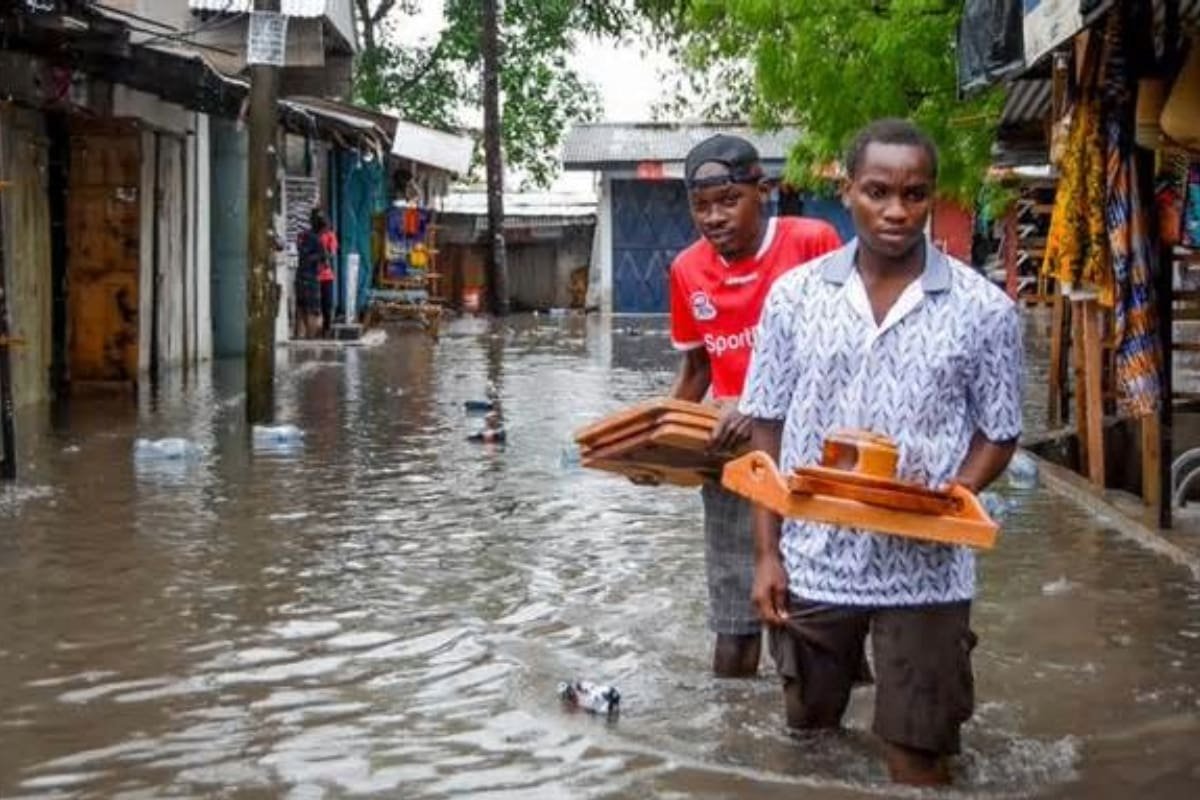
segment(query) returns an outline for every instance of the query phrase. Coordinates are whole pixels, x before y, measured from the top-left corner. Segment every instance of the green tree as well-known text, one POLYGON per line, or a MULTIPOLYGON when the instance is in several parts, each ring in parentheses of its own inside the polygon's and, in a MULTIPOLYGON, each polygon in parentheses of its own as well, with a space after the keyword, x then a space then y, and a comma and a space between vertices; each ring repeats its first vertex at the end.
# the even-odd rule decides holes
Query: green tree
MULTIPOLYGON (((523 170, 534 184, 547 185, 558 170, 557 156, 567 127, 574 122, 594 119, 599 109, 597 91, 570 68, 568 60, 578 36, 621 36, 630 25, 631 5, 603 0, 507 0, 503 3, 501 26, 502 50, 502 133, 507 165, 523 170)), ((404 48, 396 44, 395 30, 405 17, 420 9, 418 0, 356 0, 363 45, 355 71, 355 99, 373 107, 390 109, 412 121, 446 129, 455 127, 463 110, 481 106, 480 5, 473 0, 447 0, 444 7, 445 26, 437 40, 425 46, 404 48)))
POLYGON ((840 158, 852 134, 870 120, 887 116, 908 117, 928 131, 940 147, 942 163, 940 187, 944 194, 970 200, 977 196, 989 163, 1003 99, 997 91, 966 100, 959 99, 956 82, 955 39, 962 3, 956 0, 653 0, 661 13, 658 37, 677 49, 686 70, 682 88, 698 83, 697 76, 707 76, 707 112, 731 110, 764 129, 795 123, 805 132, 789 157, 788 178, 801 185, 819 189, 823 167, 840 158), (714 98, 711 86, 720 87, 714 98))

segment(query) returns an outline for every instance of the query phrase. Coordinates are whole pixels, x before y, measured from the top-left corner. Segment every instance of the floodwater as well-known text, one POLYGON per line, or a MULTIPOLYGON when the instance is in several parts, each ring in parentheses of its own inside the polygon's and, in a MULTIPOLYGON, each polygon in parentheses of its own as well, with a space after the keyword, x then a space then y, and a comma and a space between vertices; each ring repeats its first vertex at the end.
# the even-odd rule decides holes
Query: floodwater
MULTIPOLYGON (((186 389, 169 384, 137 408, 117 398, 79 402, 52 426, 38 408, 21 416, 23 481, 0 497, 0 797, 123 797, 822 798, 893 797, 869 735, 870 689, 854 696, 846 734, 797 740, 784 733, 777 686, 766 658, 756 681, 718 681, 709 676, 699 499, 693 491, 643 488, 574 465, 569 434, 588 419, 666 388, 674 358, 657 322, 521 318, 496 335, 472 319, 450 324, 437 345, 416 332, 395 332, 381 347, 357 351, 288 350, 280 365, 279 418, 309 432, 302 445, 255 452, 241 420, 240 364, 220 364, 186 389), (622 714, 612 723, 560 707, 555 684, 573 676, 614 683, 623 693, 622 714), (479 421, 465 415, 463 401, 482 397, 490 380, 501 395, 509 444, 493 449, 465 441, 479 421), (199 451, 184 461, 134 461, 135 437, 187 436, 199 451)), ((1193 798, 1200 786, 1200 588, 1184 570, 1121 538, 1088 513, 1041 490, 1000 489, 1014 506, 997 550, 981 559, 982 584, 975 610, 978 712, 967 728, 956 797, 1193 798)))

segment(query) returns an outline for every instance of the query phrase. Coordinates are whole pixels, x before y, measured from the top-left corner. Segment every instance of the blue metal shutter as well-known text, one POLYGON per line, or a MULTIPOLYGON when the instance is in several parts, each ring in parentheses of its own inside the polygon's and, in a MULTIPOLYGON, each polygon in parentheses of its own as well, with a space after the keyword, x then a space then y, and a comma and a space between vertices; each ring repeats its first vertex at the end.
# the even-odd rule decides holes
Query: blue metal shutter
POLYGON ((666 313, 668 309, 668 271, 673 257, 697 238, 690 216, 684 183, 677 180, 656 181, 614 180, 612 184, 613 236, 613 310, 617 313, 666 313))

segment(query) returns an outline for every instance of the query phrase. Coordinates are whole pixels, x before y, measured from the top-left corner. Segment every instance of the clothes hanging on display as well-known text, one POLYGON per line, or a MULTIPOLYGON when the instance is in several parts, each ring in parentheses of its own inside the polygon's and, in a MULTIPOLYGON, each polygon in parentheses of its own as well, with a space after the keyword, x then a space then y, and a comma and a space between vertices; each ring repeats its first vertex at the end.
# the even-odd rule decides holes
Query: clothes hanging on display
POLYGON ((1105 198, 1105 164, 1100 128, 1100 102, 1090 91, 1076 105, 1062 162, 1060 179, 1048 233, 1042 273, 1056 279, 1063 286, 1087 286, 1097 289, 1103 304, 1110 306, 1114 303, 1114 290, 1104 214, 1105 198))
POLYGON ((413 205, 393 205, 387 212, 385 227, 386 235, 384 265, 387 277, 395 279, 403 278, 425 271, 429 265, 429 247, 426 241, 431 214, 428 210, 413 205))
POLYGON ((1116 376, 1119 409, 1129 416, 1143 416, 1157 412, 1162 395, 1161 378, 1161 352, 1157 328, 1153 268, 1155 254, 1135 158, 1133 128, 1135 93, 1127 63, 1130 56, 1128 32, 1123 10, 1110 14, 1104 33, 1102 92, 1107 191, 1105 212, 1111 255, 1115 301, 1113 305, 1116 347, 1116 376))

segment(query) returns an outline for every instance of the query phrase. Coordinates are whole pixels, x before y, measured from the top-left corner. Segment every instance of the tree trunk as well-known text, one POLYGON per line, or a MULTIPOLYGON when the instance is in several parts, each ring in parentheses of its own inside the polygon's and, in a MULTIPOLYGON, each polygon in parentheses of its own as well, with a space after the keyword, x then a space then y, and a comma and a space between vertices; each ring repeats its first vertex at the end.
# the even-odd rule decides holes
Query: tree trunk
POLYGON ((499 88, 500 54, 498 23, 498 0, 483 0, 483 17, 481 49, 483 58, 484 139, 487 180, 489 257, 488 284, 491 311, 500 317, 509 313, 509 301, 506 251, 503 230, 504 213, 503 202, 503 161, 501 147, 501 126, 499 88))
MULTIPOLYGON (((248 183, 249 187, 248 210, 247 334, 246 351, 247 420, 252 423, 270 423, 274 413, 275 324, 278 299, 274 260, 273 211, 275 188, 278 69, 273 65, 255 64, 250 67, 251 89, 249 117, 248 183)), ((280 0, 255 0, 255 11, 280 11, 280 0)))

